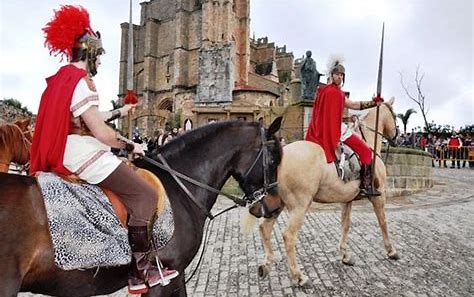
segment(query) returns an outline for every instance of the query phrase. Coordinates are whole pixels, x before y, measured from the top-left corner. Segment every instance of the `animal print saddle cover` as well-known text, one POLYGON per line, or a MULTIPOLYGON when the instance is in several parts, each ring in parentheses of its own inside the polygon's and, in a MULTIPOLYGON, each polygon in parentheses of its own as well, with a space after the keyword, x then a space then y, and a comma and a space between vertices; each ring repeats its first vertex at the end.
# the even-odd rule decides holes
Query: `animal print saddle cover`
MULTIPOLYGON (((131 251, 128 241, 127 231, 120 223, 108 199, 97 185, 70 183, 52 173, 43 172, 38 175, 37 179, 44 198, 53 245, 55 252, 55 262, 58 267, 65 270, 92 268, 100 266, 113 266, 129 264, 131 257, 131 251)), ((153 225, 153 235, 156 247, 160 248, 168 243, 174 231, 174 226, 172 210, 168 198, 165 207, 153 225)))
POLYGON ((335 163, 338 175, 344 182, 347 182, 359 179, 360 177, 360 168, 361 168, 359 160, 357 156, 351 148, 343 143, 340 143, 336 150, 336 155, 337 159, 335 163))

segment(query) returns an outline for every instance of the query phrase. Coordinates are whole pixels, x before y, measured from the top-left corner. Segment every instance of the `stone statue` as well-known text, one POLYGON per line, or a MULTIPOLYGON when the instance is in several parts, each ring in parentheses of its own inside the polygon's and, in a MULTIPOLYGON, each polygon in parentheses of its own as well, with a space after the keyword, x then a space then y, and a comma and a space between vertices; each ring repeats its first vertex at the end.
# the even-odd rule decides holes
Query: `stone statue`
POLYGON ((309 49, 306 53, 306 57, 303 61, 300 67, 301 87, 301 95, 303 100, 313 100, 314 98, 316 89, 318 85, 321 74, 317 70, 316 63, 312 57, 311 59, 312 53, 309 49))

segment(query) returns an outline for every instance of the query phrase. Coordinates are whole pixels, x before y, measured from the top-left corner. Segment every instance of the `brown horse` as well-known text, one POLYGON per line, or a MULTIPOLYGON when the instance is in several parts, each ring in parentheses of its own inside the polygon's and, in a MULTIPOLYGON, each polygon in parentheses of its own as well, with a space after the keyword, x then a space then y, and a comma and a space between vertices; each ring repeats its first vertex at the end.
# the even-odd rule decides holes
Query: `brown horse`
MULTIPOLYGON (((327 164, 323 149, 315 143, 304 141, 298 141, 287 145, 283 149, 283 158, 278 172, 279 194, 284 205, 288 209, 289 217, 283 236, 287 255, 291 279, 300 285, 305 285, 309 278, 301 272, 297 266, 295 251, 295 242, 298 232, 303 224, 305 215, 313 201, 323 203, 343 203, 342 210, 342 218, 343 232, 340 247, 343 264, 353 265, 354 261, 348 251, 348 235, 351 219, 351 212, 352 202, 359 192, 359 180, 344 183, 337 175, 336 168, 333 163, 327 164)), ((390 259, 398 259, 398 254, 389 239, 384 207, 386 196, 385 192, 386 168, 380 156, 382 137, 378 137, 376 166, 375 175, 375 186, 381 192, 383 196, 368 198, 372 204, 382 231, 384 245, 390 259)), ((258 268, 260 277, 268 275, 274 260, 274 256, 271 244, 271 235, 274 224, 278 215, 264 219, 260 226, 260 232, 266 255, 266 263, 258 268)), ((383 135, 389 139, 395 138, 397 134, 396 122, 392 108, 393 98, 389 102, 380 106, 380 113, 378 129, 379 134, 383 135)), ((375 135, 374 131, 376 114, 374 107, 360 123, 360 131, 369 145, 373 147, 375 135)))
MULTIPOLYGON (((190 264, 199 249, 203 236, 203 230, 206 219, 218 196, 217 189, 221 189, 228 178, 232 176, 237 180, 244 193, 247 200, 251 201, 257 192, 276 193, 276 188, 272 186, 276 181, 277 167, 281 159, 281 148, 274 134, 280 127, 281 118, 277 118, 267 130, 257 123, 249 123, 240 121, 211 124, 189 132, 175 139, 160 149, 160 153, 172 169, 205 185, 196 185, 185 179, 181 180, 187 191, 173 177, 168 171, 152 164, 156 162, 139 159, 134 164, 150 171, 160 179, 165 187, 172 207, 175 226, 174 233, 169 243, 158 251, 164 265, 178 270, 181 274, 166 287, 157 286, 150 289, 148 296, 186 296, 184 269, 190 264), (215 188, 210 190, 206 185, 215 188)), ((0 173, 0 251, 1 275, 0 296, 16 296, 19 291, 27 291, 56 296, 66 296, 70 297, 109 294, 127 285, 128 265, 106 268, 63 271, 54 264, 54 253, 43 199, 36 179, 32 177, 0 173)))
POLYGON ((31 118, 18 120, 14 123, 5 123, 0 125, 0 172, 8 172, 11 163, 15 163, 17 165, 26 165, 29 161, 29 152, 31 144, 31 134, 29 128, 31 118))

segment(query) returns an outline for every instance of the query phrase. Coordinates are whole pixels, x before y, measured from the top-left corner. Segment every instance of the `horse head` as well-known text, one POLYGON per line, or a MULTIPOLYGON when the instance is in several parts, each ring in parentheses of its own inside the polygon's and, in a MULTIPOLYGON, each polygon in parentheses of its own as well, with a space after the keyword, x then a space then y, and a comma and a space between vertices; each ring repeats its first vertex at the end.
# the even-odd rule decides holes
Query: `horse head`
POLYGON ((31 122, 31 118, 23 118, 25 119, 20 119, 15 121, 14 124, 18 126, 24 135, 27 141, 29 141, 31 145, 33 134, 31 127, 30 129, 31 122))
POLYGON ((281 146, 278 139, 274 134, 281 128, 282 117, 277 117, 267 129, 260 125, 256 131, 260 137, 255 137, 251 143, 246 148, 240 152, 240 162, 234 166, 231 175, 238 181, 239 185, 244 192, 246 200, 251 203, 262 200, 268 194, 276 195, 277 191, 277 172, 278 166, 281 162, 282 152, 281 146))
POLYGON ((397 125, 396 124, 396 115, 394 111, 393 110, 393 106, 395 99, 394 97, 391 97, 390 100, 382 105, 383 107, 384 108, 380 110, 385 114, 382 117, 382 128, 383 126, 382 134, 386 137, 390 144, 390 145, 395 146, 395 141, 399 134, 399 130, 397 125))
POLYGON ((29 163, 31 142, 26 138, 23 129, 27 128, 29 124, 29 120, 22 120, 18 121, 14 124, 7 123, 0 126, 0 163, 8 169, 8 167, 11 162, 15 163, 19 165, 24 165, 29 163), (17 123, 21 125, 21 127, 17 125, 17 123))

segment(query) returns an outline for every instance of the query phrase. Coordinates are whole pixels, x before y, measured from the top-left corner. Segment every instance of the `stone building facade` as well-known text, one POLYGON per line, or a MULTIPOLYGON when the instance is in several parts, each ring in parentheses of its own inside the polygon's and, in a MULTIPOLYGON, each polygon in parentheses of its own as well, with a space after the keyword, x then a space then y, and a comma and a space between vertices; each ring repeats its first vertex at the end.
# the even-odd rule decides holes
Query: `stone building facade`
MULTIPOLYGON (((158 128, 164 128, 166 123, 183 127, 185 122, 195 128, 214 121, 239 119, 250 121, 259 120, 269 124, 277 115, 288 114, 295 114, 284 118, 284 126, 297 127, 298 131, 292 134, 301 136, 304 114, 302 107, 298 106, 299 90, 299 80, 295 72, 295 61, 292 53, 286 51, 286 46, 278 47, 266 37, 262 38, 249 38, 250 22, 250 0, 151 0, 141 3, 141 17, 139 25, 133 25, 134 46, 133 73, 134 88, 142 103, 132 121, 132 126, 138 126, 143 133, 150 135, 158 128)), ((129 23, 122 23, 119 97, 123 98, 126 94, 129 23)), ((124 132, 128 131, 128 123, 124 122, 122 128, 124 132)))

